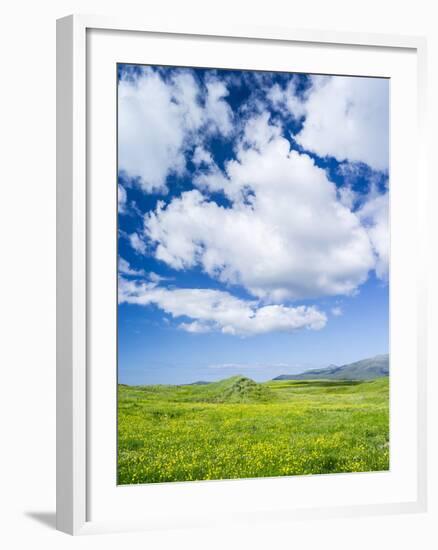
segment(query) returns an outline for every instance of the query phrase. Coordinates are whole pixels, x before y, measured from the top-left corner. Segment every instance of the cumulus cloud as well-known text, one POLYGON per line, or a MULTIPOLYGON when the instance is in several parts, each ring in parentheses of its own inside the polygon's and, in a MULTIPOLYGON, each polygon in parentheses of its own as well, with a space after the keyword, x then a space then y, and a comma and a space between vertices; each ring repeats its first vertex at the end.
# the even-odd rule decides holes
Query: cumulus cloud
MULTIPOLYGON (((389 81, 385 79, 371 78, 313 76, 312 85, 302 106, 305 117, 302 130, 295 136, 296 141, 304 148, 322 157, 333 156, 339 161, 364 162, 377 171, 387 171, 389 161, 389 81)), ((296 108, 291 106, 292 114, 296 115, 296 108)))
POLYGON ((340 203, 344 206, 350 210, 352 210, 355 204, 358 199, 358 193, 354 191, 352 187, 348 185, 345 185, 337 190, 340 203))
POLYGON ((262 305, 257 301, 242 300, 227 292, 209 289, 199 289, 165 288, 152 283, 134 281, 121 277, 119 283, 119 303, 127 303, 145 306, 154 305, 158 307, 174 318, 187 317, 190 321, 185 321, 180 324, 179 328, 188 332, 197 333, 219 331, 225 334, 247 336, 276 331, 288 332, 305 328, 313 330, 319 330, 325 326, 327 319, 325 314, 313 306, 306 306, 288 307, 281 305, 262 305))
POLYGON ((208 166, 212 165, 214 161, 210 152, 206 150, 203 146, 199 145, 195 148, 193 155, 192 160, 194 164, 198 167, 203 165, 208 166))
POLYGON ((242 285, 253 295, 268 302, 278 303, 288 299, 313 298, 327 295, 350 294, 364 281, 375 264, 373 249, 367 229, 362 226, 361 220, 339 197, 335 186, 309 156, 292 150, 277 126, 270 124, 268 113, 263 113, 249 121, 241 141, 237 147, 236 159, 228 162, 224 174, 215 166, 209 166, 201 177, 195 178, 195 183, 202 184, 201 189, 222 190, 232 203, 232 207, 224 207, 209 199, 197 189, 185 192, 167 204, 159 203, 157 209, 145 215, 145 234, 155 247, 155 257, 178 270, 200 266, 209 275, 225 283, 242 285))
POLYGON ((185 160, 182 147, 184 138, 183 124, 187 114, 185 107, 181 108, 178 104, 172 101, 172 90, 154 70, 148 68, 141 75, 134 79, 121 80, 118 87, 119 103, 118 129, 119 169, 132 178, 138 178, 141 186, 147 192, 164 190, 168 173, 182 173, 185 166, 185 160))
POLYGON ((187 70, 176 71, 166 80, 159 71, 146 67, 139 75, 120 78, 118 89, 118 139, 119 169, 138 183, 145 192, 167 192, 166 181, 169 174, 183 175, 186 168, 185 154, 194 141, 199 140, 203 128, 209 135, 217 133, 227 136, 232 130, 232 112, 225 98, 228 92, 225 84, 217 79, 213 79, 207 82, 205 87, 201 87, 191 71, 187 70))
MULTIPOLYGON (((225 334, 247 335, 304 328, 318 330, 326 324, 326 315, 315 307, 291 306, 289 301, 354 294, 373 269, 381 279, 387 279, 389 254, 388 194, 373 191, 365 198, 354 190, 354 181, 366 171, 370 174, 388 170, 388 86, 385 80, 338 77, 312 77, 310 87, 303 93, 297 94, 297 81, 293 77, 286 86, 272 85, 263 101, 242 106, 240 123, 233 128, 233 114, 227 101, 227 81, 215 76, 198 79, 190 69, 162 73, 148 67, 140 75, 120 80, 119 88, 119 167, 146 192, 165 192, 169 174, 189 175, 194 188, 161 202, 144 216, 144 230, 127 235, 132 248, 139 254, 149 253, 175 270, 200 268, 211 277, 229 286, 243 286, 256 299, 244 300, 220 290, 164 288, 163 277, 153 274, 145 275, 121 258, 119 297, 121 302, 155 306, 179 320, 179 329, 192 333, 221 332, 225 334), (210 138, 216 134, 236 138, 233 144, 234 158, 220 168, 208 146, 210 138), (305 151, 338 159, 345 186, 337 187, 305 151), (293 138, 304 150, 296 151, 284 136, 280 120, 284 115, 302 121, 302 128, 293 138), (211 192, 224 194, 228 201, 226 206, 212 199, 211 192), (275 107, 275 121, 266 108, 267 104, 275 107), (188 158, 191 162, 192 174, 186 172, 188 158), (143 283, 131 278, 144 275, 143 283)), ((119 213, 127 212, 126 190, 119 185, 119 213)), ((341 307, 333 307, 330 315, 342 315, 341 307)))
POLYGON ((134 250, 136 252, 139 254, 145 254, 146 250, 146 245, 144 240, 140 237, 138 233, 134 232, 134 233, 128 235, 128 238, 131 246, 134 250))
POLYGON ((275 84, 268 90, 267 98, 272 104, 276 108, 286 114, 290 114, 294 119, 299 119, 306 114, 305 103, 305 98, 301 97, 297 94, 297 77, 292 77, 284 88, 277 83, 275 84))
POLYGON ((358 212, 360 218, 367 231, 376 256, 376 265, 375 270, 378 277, 384 280, 388 278, 389 262, 389 195, 387 191, 386 193, 382 194, 371 193, 371 197, 367 200, 358 212))
POLYGON ((218 132, 225 136, 231 133, 233 128, 232 123, 232 111, 225 99, 228 94, 227 88, 224 82, 216 78, 212 78, 206 83, 207 93, 205 103, 205 117, 208 128, 212 133, 218 132))
POLYGON ((268 111, 264 111, 259 114, 249 119, 246 124, 244 129, 243 136, 242 145, 255 149, 260 152, 273 140, 281 136, 281 129, 279 126, 269 123, 270 115, 268 111))

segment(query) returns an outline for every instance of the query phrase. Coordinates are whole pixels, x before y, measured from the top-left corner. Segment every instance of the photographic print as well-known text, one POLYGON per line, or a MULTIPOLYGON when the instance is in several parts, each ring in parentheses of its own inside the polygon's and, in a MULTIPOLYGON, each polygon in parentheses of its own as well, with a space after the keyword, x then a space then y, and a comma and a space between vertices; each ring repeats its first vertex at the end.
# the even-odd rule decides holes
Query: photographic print
POLYGON ((118 485, 379 471, 389 470, 389 79, 371 77, 117 64, 118 331, 118 485))

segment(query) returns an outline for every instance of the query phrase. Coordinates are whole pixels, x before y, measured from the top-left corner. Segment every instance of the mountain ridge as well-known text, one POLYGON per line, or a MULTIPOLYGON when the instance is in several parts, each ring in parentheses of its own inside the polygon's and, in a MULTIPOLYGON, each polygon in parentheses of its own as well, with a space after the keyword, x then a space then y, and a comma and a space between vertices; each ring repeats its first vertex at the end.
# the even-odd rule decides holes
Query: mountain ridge
POLYGON ((285 374, 277 376, 272 380, 303 380, 320 379, 355 380, 369 380, 386 376, 389 376, 389 354, 381 354, 375 356, 339 366, 333 365, 324 368, 314 369, 297 374, 285 374))

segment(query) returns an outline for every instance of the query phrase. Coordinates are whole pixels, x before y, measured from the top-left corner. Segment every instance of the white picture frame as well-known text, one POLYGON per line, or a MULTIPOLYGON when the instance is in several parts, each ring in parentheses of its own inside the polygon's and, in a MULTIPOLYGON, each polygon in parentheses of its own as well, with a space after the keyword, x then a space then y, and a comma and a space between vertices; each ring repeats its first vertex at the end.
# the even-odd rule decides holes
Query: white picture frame
MULTIPOLYGON (((95 395, 91 389, 91 362, 92 334, 89 323, 92 295, 89 238, 96 207, 91 208, 89 183, 90 177, 89 109, 90 77, 90 30, 121 34, 134 32, 137 37, 150 35, 185 40, 195 37, 207 41, 219 38, 224 43, 245 43, 318 45, 322 47, 367 48, 375 55, 385 51, 410 52, 415 58, 415 81, 413 85, 417 99, 415 107, 417 131, 415 164, 418 225, 412 242, 417 243, 418 261, 417 271, 411 273, 419 282, 412 297, 412 306, 416 311, 415 334, 411 335, 412 351, 415 355, 415 387, 411 391, 416 400, 415 431, 415 459, 410 467, 415 476, 415 496, 399 500, 389 499, 374 503, 356 501, 350 505, 341 504, 330 507, 318 502, 313 505, 285 505, 280 509, 264 512, 255 506, 247 508, 244 514, 234 514, 236 521, 249 520, 322 517, 421 511, 426 509, 426 289, 425 233, 427 228, 424 128, 425 112, 425 42, 423 38, 382 35, 360 34, 284 29, 231 27, 227 29, 180 29, 177 25, 154 29, 139 21, 75 15, 58 20, 57 25, 57 529, 72 534, 81 534, 122 530, 208 524, 209 520, 190 508, 190 498, 183 515, 160 512, 158 503, 167 499, 187 498, 193 492, 193 499, 213 498, 202 493, 202 484, 179 484, 179 495, 170 492, 163 485, 154 487, 153 494, 148 493, 149 502, 157 506, 157 513, 153 521, 145 517, 118 516, 116 511, 96 520, 88 514, 91 506, 90 494, 92 454, 89 424, 95 395)), ((271 490, 263 480, 244 480, 239 487, 242 492, 248 491, 248 503, 256 483, 258 491, 271 490)), ((221 494, 221 499, 234 498, 232 492, 233 482, 214 482, 215 491, 221 494)), ((325 483, 322 476, 314 476, 313 484, 325 483)), ((222 520, 231 521, 231 517, 223 515, 222 520)), ((217 514, 212 523, 219 521, 217 514)))

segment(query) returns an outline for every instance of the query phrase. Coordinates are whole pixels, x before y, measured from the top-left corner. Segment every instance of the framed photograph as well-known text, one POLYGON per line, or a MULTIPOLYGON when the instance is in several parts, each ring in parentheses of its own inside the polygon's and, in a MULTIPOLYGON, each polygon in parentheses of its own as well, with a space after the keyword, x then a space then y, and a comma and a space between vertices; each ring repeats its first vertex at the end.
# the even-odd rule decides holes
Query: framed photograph
POLYGON ((269 29, 152 29, 136 22, 72 15, 58 21, 57 45, 58 181, 57 281, 57 523, 60 530, 73 534, 122 530, 214 525, 218 523, 420 511, 426 509, 425 233, 427 229, 423 139, 425 43, 418 38, 269 29))

